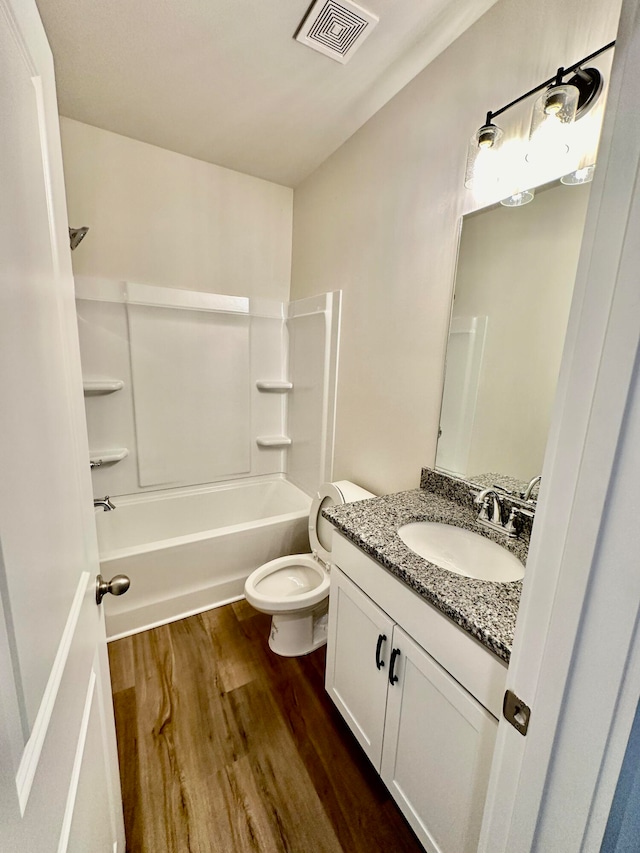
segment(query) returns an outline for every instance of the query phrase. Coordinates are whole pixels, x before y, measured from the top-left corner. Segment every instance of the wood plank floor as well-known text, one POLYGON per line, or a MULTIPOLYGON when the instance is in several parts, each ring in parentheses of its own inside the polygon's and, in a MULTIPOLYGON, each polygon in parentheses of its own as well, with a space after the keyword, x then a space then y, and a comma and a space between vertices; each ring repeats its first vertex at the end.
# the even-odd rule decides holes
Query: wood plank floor
POLYGON ((334 853, 422 853, 421 846, 323 689, 325 649, 301 658, 287 659, 271 653, 266 642, 271 617, 255 612, 244 600, 109 644, 128 853, 334 853))

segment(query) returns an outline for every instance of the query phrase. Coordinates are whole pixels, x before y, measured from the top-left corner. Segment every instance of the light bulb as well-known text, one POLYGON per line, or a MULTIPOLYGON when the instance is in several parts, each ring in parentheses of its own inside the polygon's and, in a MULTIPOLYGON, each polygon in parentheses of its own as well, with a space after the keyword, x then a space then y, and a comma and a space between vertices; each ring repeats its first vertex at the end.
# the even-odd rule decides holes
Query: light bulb
POLYGON ((537 117, 538 124, 553 118, 563 124, 571 124, 575 119, 579 96, 579 91, 576 86, 568 84, 560 84, 547 89, 537 101, 534 110, 531 132, 534 133, 536 129, 534 123, 537 117))
POLYGON ((482 149, 491 148, 498 143, 502 136, 502 132, 501 129, 494 125, 485 125, 478 130, 476 134, 477 144, 482 149))
POLYGON ((497 155, 503 135, 502 129, 490 123, 482 126, 471 138, 469 145, 465 177, 465 187, 472 189, 478 189, 481 185, 485 186, 494 183, 498 180, 497 163, 497 155))
POLYGON ((578 87, 569 84, 555 85, 544 92, 537 100, 533 110, 530 133, 530 149, 526 158, 528 162, 547 163, 551 165, 556 158, 565 156, 569 152, 568 129, 575 119, 579 95, 578 87))
POLYGON ((593 180, 595 169, 595 164, 593 164, 574 171, 560 178, 562 184, 569 185, 579 185, 591 182, 593 180))
POLYGON ((564 98, 560 96, 560 94, 552 91, 546 97, 544 105, 544 112, 548 115, 552 115, 556 116, 560 112, 564 105, 564 98))
POLYGON ((535 198, 535 189, 530 189, 517 192, 505 199, 501 200, 500 204, 507 207, 518 207, 530 203, 535 198))

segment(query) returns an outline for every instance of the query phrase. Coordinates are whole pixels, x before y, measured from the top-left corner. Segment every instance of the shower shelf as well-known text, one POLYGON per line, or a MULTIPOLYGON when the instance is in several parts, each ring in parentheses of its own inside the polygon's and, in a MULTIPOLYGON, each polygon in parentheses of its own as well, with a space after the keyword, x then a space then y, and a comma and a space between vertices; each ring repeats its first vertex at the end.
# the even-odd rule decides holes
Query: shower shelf
POLYGON ((129 454, 129 450, 126 448, 114 448, 100 451, 90 451, 89 457, 92 467, 100 467, 103 465, 115 463, 124 460, 129 454))
POLYGON ((291 382, 287 381, 274 380, 272 381, 257 381, 256 386, 260 391, 267 392, 287 392, 293 389, 293 385, 291 382))
POLYGON ((279 448, 288 446, 292 444, 291 438, 286 436, 263 436, 257 437, 256 441, 258 446, 268 448, 279 448))
POLYGON ((119 379, 85 379, 83 382, 83 389, 85 395, 109 394, 122 389, 124 386, 124 381, 119 379))

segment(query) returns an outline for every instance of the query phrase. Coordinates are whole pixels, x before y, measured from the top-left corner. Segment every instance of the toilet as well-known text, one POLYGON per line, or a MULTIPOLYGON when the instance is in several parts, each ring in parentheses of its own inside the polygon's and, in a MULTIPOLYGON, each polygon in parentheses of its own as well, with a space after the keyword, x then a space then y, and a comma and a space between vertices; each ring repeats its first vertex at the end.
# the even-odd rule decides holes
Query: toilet
POLYGON ((327 620, 329 589, 329 565, 331 557, 331 536, 333 527, 321 514, 324 508, 373 497, 373 494, 348 481, 338 481, 322 485, 312 502, 309 517, 309 536, 312 553, 286 556, 263 564, 247 578, 244 591, 247 601, 258 611, 272 615, 269 642, 272 652, 288 657, 305 655, 324 645, 327 639, 327 620))

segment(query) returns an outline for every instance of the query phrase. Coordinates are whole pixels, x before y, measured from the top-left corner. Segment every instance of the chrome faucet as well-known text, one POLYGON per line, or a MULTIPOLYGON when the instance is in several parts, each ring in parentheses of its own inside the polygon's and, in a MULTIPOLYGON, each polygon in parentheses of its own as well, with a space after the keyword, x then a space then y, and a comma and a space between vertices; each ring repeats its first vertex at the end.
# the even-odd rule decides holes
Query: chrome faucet
POLYGON ((477 520, 485 523, 489 523, 498 527, 502 527, 502 509, 499 496, 494 488, 487 488, 478 493, 474 500, 475 504, 481 507, 480 513, 477 520), (492 498, 492 504, 491 515, 489 512, 490 498, 492 498))
POLYGON ((517 538, 518 534, 515 521, 520 513, 526 514, 524 510, 520 510, 512 506, 507 520, 503 520, 503 506, 498 492, 493 488, 488 488, 479 492, 474 499, 474 503, 481 507, 477 520, 478 523, 490 529, 498 532, 509 538, 517 538), (491 507, 491 514, 488 513, 491 507))
POLYGON ((110 511, 116 509, 116 507, 107 495, 103 498, 99 499, 95 497, 93 501, 94 508, 102 507, 104 511, 110 511))
POLYGON ((524 492, 520 495, 525 502, 531 500, 531 495, 536 485, 541 482, 541 475, 539 475, 533 478, 532 478, 524 492))

